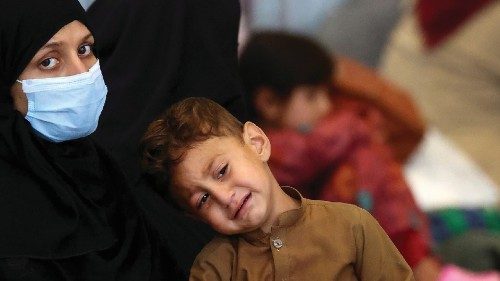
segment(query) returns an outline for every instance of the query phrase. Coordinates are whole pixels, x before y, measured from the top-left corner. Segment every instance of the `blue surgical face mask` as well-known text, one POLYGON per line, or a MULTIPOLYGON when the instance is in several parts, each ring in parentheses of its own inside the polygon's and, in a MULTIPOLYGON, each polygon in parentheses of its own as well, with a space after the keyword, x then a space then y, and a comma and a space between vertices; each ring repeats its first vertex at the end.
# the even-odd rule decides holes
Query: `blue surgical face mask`
POLYGON ((88 72, 70 76, 36 79, 31 79, 19 81, 22 85, 22 90, 26 94, 28 102, 28 110, 25 118, 29 121, 32 127, 41 137, 54 142, 60 142, 88 136, 96 130, 99 118, 106 98, 107 90, 100 68, 99 61, 97 61, 88 72))

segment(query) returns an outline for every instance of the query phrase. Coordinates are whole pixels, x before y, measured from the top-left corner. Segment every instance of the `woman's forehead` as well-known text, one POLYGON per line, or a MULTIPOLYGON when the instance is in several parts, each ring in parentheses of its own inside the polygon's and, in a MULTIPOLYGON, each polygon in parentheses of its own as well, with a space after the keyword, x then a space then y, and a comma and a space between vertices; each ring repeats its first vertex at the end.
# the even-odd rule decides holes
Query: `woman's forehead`
POLYGON ((67 24, 60 29, 48 40, 47 44, 49 44, 57 42, 64 41, 70 38, 72 38, 91 37, 92 35, 88 28, 82 23, 77 20, 75 20, 67 24))

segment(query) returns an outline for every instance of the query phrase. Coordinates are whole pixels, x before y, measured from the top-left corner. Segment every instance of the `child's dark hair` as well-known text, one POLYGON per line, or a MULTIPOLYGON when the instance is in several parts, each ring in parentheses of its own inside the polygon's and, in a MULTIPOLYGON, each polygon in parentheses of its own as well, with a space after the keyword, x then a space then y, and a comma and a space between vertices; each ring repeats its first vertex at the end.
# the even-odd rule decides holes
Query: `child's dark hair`
POLYGON ((291 93, 293 89, 300 85, 312 85, 329 84, 332 75, 334 62, 331 55, 326 51, 317 43, 305 37, 277 31, 269 31, 253 34, 241 54, 239 62, 239 70, 246 91, 249 97, 251 119, 258 120, 253 104, 256 92, 261 87, 268 87, 280 97, 287 99, 291 93))
POLYGON ((155 183, 155 189, 176 207, 179 207, 176 202, 172 200, 170 190, 173 169, 180 163, 181 163, 186 152, 198 143, 214 137, 231 136, 242 138, 243 124, 224 108, 215 102, 206 98, 192 97, 183 100, 174 104, 159 116, 159 118, 150 124, 140 143, 140 148, 142 152, 142 163, 146 173, 154 179, 155 183))

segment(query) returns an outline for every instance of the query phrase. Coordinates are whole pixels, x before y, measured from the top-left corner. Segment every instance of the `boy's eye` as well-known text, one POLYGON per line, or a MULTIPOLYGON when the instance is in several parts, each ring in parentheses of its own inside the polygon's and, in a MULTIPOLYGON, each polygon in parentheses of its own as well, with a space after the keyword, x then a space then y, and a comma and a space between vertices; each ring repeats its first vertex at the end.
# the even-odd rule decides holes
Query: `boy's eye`
POLYGON ((59 62, 60 61, 55 58, 47 58, 43 60, 39 64, 42 69, 51 69, 55 67, 59 62))
POLYGON ((90 44, 84 44, 79 47, 77 51, 79 56, 86 56, 92 53, 92 45, 90 44))
POLYGON ((226 174, 227 169, 228 165, 227 163, 226 165, 224 165, 218 173, 217 175, 217 179, 219 179, 226 174))
POLYGON ((320 92, 313 90, 312 90, 308 92, 307 97, 308 101, 314 101, 318 99, 321 95, 320 92))
POLYGON ((199 209, 206 203, 209 198, 210 195, 207 193, 205 193, 200 199, 200 200, 197 205, 197 209, 199 209))

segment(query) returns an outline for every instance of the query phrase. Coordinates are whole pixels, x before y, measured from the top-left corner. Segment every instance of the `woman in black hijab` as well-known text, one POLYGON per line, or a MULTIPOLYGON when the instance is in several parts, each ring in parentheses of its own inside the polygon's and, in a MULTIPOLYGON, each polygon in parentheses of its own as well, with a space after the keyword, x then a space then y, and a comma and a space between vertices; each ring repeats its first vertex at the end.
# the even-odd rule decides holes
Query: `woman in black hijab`
POLYGON ((87 136, 94 131, 106 97, 106 89, 97 60, 92 51, 93 37, 85 25, 84 12, 76 0, 1 0, 0 8, 0 280, 179 280, 178 270, 162 249, 158 236, 146 222, 131 195, 123 175, 102 149, 87 136))
POLYGON ((237 73, 237 41, 240 11, 239 0, 96 0, 87 11, 87 16, 97 41, 97 47, 105 79, 109 88, 108 99, 95 135, 96 139, 115 157, 134 186, 134 192, 151 222, 167 242, 171 255, 185 272, 189 272, 190 267, 196 255, 202 247, 212 236, 212 231, 201 223, 197 223, 168 206, 157 193, 152 191, 152 184, 140 175, 140 156, 138 150, 138 144, 149 123, 174 102, 189 96, 201 96, 213 99, 227 108, 240 119, 244 118, 241 86, 237 73))

